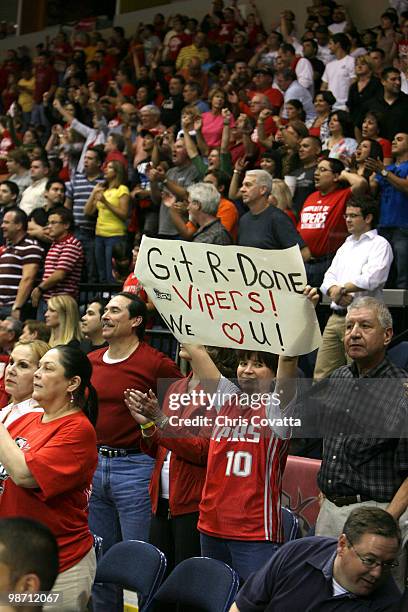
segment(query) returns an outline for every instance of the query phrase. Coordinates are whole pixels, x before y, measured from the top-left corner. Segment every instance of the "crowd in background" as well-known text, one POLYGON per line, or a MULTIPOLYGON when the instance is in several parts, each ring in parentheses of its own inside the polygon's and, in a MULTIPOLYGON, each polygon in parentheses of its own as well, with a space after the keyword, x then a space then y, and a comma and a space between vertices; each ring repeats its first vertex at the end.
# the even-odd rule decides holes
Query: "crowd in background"
MULTIPOLYGON (((7 368, 0 384, 0 460, 4 466, 0 516, 14 516, 20 507, 47 524, 57 537, 61 561, 56 585, 81 611, 86 605, 96 571, 91 532, 103 538, 104 553, 120 539, 149 540, 166 552, 170 569, 182 559, 202 553, 230 563, 244 580, 274 554, 283 541, 280 498, 289 441, 274 430, 258 439, 244 432, 235 439, 231 428, 171 436, 168 394, 159 394, 158 380, 173 378, 172 392, 189 394, 209 380, 224 392, 273 391, 276 378, 285 381, 297 375, 297 363, 270 354, 181 347, 181 357, 192 364, 189 376, 184 379, 174 361, 149 346, 149 330, 159 319, 153 304, 133 272, 142 236, 272 250, 299 246, 309 285, 304 296, 316 305, 318 289, 332 300, 314 372, 316 381, 330 376, 402 378, 407 374, 389 363, 384 352, 392 338, 392 319, 382 304, 384 287, 408 289, 408 12, 388 7, 374 28, 359 32, 345 8, 331 0, 314 0, 302 25, 291 10, 284 10, 272 25, 263 22, 254 0, 241 12, 235 1, 214 0, 201 21, 178 13, 166 19, 158 12, 150 25, 141 23, 129 39, 121 27, 114 27, 111 36, 77 30, 70 36, 63 31, 34 50, 9 50, 0 68, 0 348, 0 365, 7 368), (101 296, 80 294, 80 283, 99 283, 101 296), (107 301, 102 293, 114 283, 119 293, 107 301), (239 386, 229 382, 236 374, 239 386)), ((343 437, 329 458, 318 444, 323 466, 319 482, 325 510, 373 500, 397 519, 405 520, 405 441, 349 445, 343 437), (368 468, 358 465, 350 484, 346 464, 366 451, 368 468), (367 483, 365 469, 377 475, 367 483)), ((109 585, 94 585, 93 600, 96 611, 121 609, 121 596, 109 585)), ((190 403, 184 416, 201 415, 208 407, 190 403)), ((219 405, 215 413, 229 416, 234 407, 219 405)), ((379 554, 381 570, 397 565, 379 554)), ((326 520, 340 529, 346 515, 326 520)), ((321 525, 319 535, 339 536, 321 525)))

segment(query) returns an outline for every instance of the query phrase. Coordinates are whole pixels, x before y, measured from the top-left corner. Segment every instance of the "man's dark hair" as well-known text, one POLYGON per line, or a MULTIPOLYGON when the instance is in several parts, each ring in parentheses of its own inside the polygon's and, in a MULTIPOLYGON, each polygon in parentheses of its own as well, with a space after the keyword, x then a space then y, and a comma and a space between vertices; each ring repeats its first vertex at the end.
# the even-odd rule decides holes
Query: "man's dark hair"
POLYGON ((65 182, 57 177, 53 177, 48 180, 45 187, 45 191, 48 191, 51 187, 52 185, 56 183, 62 185, 64 189, 64 194, 66 190, 65 182))
POLYGON ((364 219, 370 214, 374 217, 371 222, 371 229, 375 229, 377 225, 379 217, 379 208, 378 201, 373 197, 369 195, 360 196, 356 195, 352 195, 350 199, 346 202, 346 207, 352 207, 359 208, 364 219))
POLYGON ((62 223, 65 224, 69 225, 69 231, 72 231, 74 228, 74 220, 72 211, 66 208, 61 206, 56 208, 51 211, 49 216, 53 215, 57 215, 59 216, 62 223))
POLYGON ((30 169, 31 162, 29 157, 26 152, 26 151, 20 148, 18 148, 8 152, 7 155, 8 158, 14 161, 26 169, 30 169))
POLYGON ((283 43, 283 35, 279 32, 275 30, 273 30, 269 33, 277 36, 280 45, 281 44, 283 43))
POLYGON ((124 137, 121 134, 113 132, 113 133, 109 134, 109 136, 112 140, 116 147, 116 148, 119 152, 123 152, 125 149, 125 145, 126 145, 124 137))
POLYGON ((318 44, 316 40, 312 39, 307 39, 302 42, 305 43, 307 42, 311 44, 315 53, 319 52, 318 51, 318 44))
POLYGON ((279 72, 285 80, 286 81, 295 81, 297 78, 295 71, 290 68, 285 68, 280 71, 279 72))
POLYGON ((125 35, 125 31, 123 27, 119 26, 115 26, 114 28, 113 26, 113 31, 118 34, 119 34, 123 39, 125 35))
POLYGON ((0 182, 0 185, 6 185, 9 189, 12 195, 15 196, 16 200, 19 195, 19 189, 18 185, 14 182, 9 180, 5 180, 0 182))
POLYGON ((316 29, 315 32, 318 33, 329 35, 329 30, 327 26, 323 25, 319 25, 316 29))
POLYGON ((107 303, 107 301, 105 298, 99 297, 95 297, 94 299, 90 299, 87 306, 88 308, 91 304, 96 303, 99 305, 100 313, 101 318, 103 314, 107 303))
POLYGON ((322 147, 322 143, 319 137, 313 135, 309 135, 304 138, 304 139, 308 139, 314 142, 321 152, 322 147))
POLYGON ((395 520, 389 513, 382 509, 377 507, 366 507, 357 508, 351 512, 346 521, 343 528, 343 532, 352 544, 356 544, 364 534, 380 535, 386 538, 395 538, 400 545, 401 539, 401 535, 399 527, 395 520))
POLYGON ((228 193, 228 191, 230 184, 231 180, 229 176, 226 172, 223 171, 218 169, 213 169, 215 170, 209 170, 207 171, 205 176, 211 175, 215 177, 217 181, 217 186, 219 190, 222 187, 224 187, 223 194, 228 193))
POLYGON ((201 84, 195 81, 188 81, 184 84, 187 85, 192 89, 195 90, 196 93, 198 97, 201 97, 203 91, 202 88, 201 84))
POLYGON ((105 159, 105 154, 104 150, 103 145, 96 145, 88 148, 88 151, 93 152, 96 154, 97 158, 99 164, 102 165, 105 159))
POLYGON ((142 317, 142 321, 140 325, 135 328, 136 334, 139 339, 142 340, 144 335, 147 317, 147 308, 145 302, 133 293, 122 291, 115 295, 126 297, 129 301, 128 308, 130 318, 142 317))
POLYGON ((32 159, 31 163, 34 161, 40 161, 45 168, 49 169, 50 167, 50 166, 46 152, 45 155, 37 156, 32 159))
POLYGON ((21 224, 22 226, 23 231, 26 232, 28 227, 28 218, 26 213, 20 208, 16 206, 8 208, 5 212, 5 214, 10 213, 14 213, 15 217, 14 218, 14 222, 18 224, 21 224))
POLYGON ((280 44, 280 49, 285 53, 290 53, 294 55, 296 54, 295 49, 293 45, 289 43, 284 43, 280 44))
POLYGON ((345 168, 345 166, 342 161, 339 160, 335 158, 328 157, 327 160, 329 162, 330 166, 331 169, 334 174, 341 174, 341 173, 345 168))
POLYGON ((394 73, 400 75, 400 71, 396 68, 391 66, 387 66, 381 73, 381 79, 383 80, 387 79, 388 75, 394 73))
POLYGON ((181 75, 179 74, 175 74, 171 76, 171 79, 175 79, 179 81, 182 86, 184 86, 186 82, 184 77, 181 75))
POLYGON ((350 40, 346 34, 340 32, 332 35, 331 38, 332 41, 337 44, 340 44, 341 48, 347 53, 349 53, 351 47, 351 43, 350 40))
POLYGON ((4 518, 0 520, 0 561, 9 568, 11 585, 14 586, 20 577, 29 574, 35 574, 40 579, 40 591, 51 591, 59 571, 59 556, 58 547, 55 537, 47 526, 28 518, 14 518, 4 518))
POLYGON ((47 325, 42 321, 31 319, 25 319, 23 327, 27 327, 30 333, 30 334, 37 333, 37 339, 48 343, 50 338, 51 332, 51 328, 47 327, 47 325))

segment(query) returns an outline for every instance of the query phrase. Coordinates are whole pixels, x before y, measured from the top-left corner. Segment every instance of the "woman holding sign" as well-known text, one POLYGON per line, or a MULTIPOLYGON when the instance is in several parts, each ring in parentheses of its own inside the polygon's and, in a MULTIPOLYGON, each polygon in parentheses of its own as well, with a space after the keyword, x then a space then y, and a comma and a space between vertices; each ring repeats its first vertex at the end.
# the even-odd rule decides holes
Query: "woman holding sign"
MULTIPOLYGON (((192 366, 217 413, 214 419, 209 448, 206 479, 199 509, 200 513, 198 527, 201 533, 202 554, 226 562, 235 569, 243 580, 267 561, 283 541, 283 533, 281 515, 281 486, 288 450, 288 428, 273 424, 273 418, 281 418, 281 409, 290 399, 293 378, 297 375, 297 357, 279 357, 266 353, 246 351, 240 353, 240 360, 237 370, 238 387, 222 376, 203 346, 183 345, 190 356, 192 366), (276 373, 279 384, 279 394, 274 392, 276 373)), ((318 300, 317 290, 307 287, 304 293, 315 305, 318 300)), ((144 414, 145 407, 142 402, 138 409, 140 414, 144 414)))

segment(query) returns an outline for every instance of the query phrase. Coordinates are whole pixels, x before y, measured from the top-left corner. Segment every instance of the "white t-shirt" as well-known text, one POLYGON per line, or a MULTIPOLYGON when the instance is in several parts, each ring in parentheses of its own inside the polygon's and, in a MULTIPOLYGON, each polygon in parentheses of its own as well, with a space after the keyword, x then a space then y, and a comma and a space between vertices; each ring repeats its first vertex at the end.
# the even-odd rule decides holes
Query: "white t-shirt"
POLYGON ((162 467, 161 474, 161 486, 160 497, 165 499, 169 499, 169 489, 170 471, 170 467, 171 451, 168 451, 164 462, 162 467))
POLYGON ((336 99, 336 103, 333 107, 334 110, 347 108, 346 104, 348 97, 349 89, 355 77, 355 62, 354 58, 347 54, 344 58, 330 62, 326 66, 324 73, 321 80, 328 85, 328 89, 332 92, 336 99))
POLYGON ((0 422, 2 422, 7 429, 12 423, 21 417, 27 414, 34 412, 43 412, 43 409, 39 406, 37 401, 31 398, 14 405, 10 404, 0 410, 0 422))

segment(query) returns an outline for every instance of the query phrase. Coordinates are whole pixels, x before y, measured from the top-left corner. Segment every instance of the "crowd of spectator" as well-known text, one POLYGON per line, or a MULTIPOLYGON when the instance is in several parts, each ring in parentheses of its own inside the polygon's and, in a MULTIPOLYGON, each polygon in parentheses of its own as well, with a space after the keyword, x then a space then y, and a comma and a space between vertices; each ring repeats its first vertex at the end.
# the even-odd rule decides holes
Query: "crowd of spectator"
MULTIPOLYGON (((121 27, 114 27, 111 36, 75 31, 70 38, 62 31, 32 54, 10 49, 0 67, 0 365, 6 374, 0 379, 0 516, 15 516, 18 508, 45 522, 56 537, 61 560, 55 589, 64 591, 64 610, 85 610, 95 574, 92 533, 102 537, 104 552, 122 539, 150 540, 166 552, 170 569, 184 558, 202 553, 230 563, 244 580, 275 554, 284 540, 280 514, 282 480, 290 437, 272 428, 261 435, 229 428, 209 430, 206 435, 193 429, 176 436, 169 425, 169 397, 209 386, 208 391, 269 394, 279 384, 287 407, 294 403, 290 382, 297 375, 297 358, 278 358, 276 355, 182 346, 180 356, 192 365, 189 376, 184 378, 173 360, 151 347, 148 330, 161 319, 133 271, 143 236, 280 251, 298 244, 309 284, 304 295, 316 305, 319 291, 331 299, 328 323, 319 316, 323 337, 313 378, 346 380, 345 385, 358 377, 404 379, 405 372, 397 368, 385 356, 392 337, 392 319, 383 304, 383 288, 408 289, 408 12, 390 7, 379 17, 379 26, 360 32, 343 7, 331 0, 314 0, 302 27, 291 10, 284 10, 273 24, 263 23, 255 1, 250 0, 244 16, 234 1, 214 0, 202 21, 179 14, 166 19, 159 12, 151 24, 139 24, 129 40, 121 27), (86 301, 80 283, 101 285, 86 301)), ((373 596, 381 580, 374 576, 398 565, 396 558, 401 536, 396 524, 386 524, 391 550, 375 547, 367 534, 382 538, 383 515, 367 515, 367 527, 341 533, 351 511, 363 504, 378 505, 401 524, 402 540, 406 539, 406 438, 352 440, 341 432, 321 448, 322 468, 318 479, 323 499, 316 532, 318 536, 339 538, 332 574, 336 596, 351 600, 373 596), (365 572, 361 579, 349 572, 350 556, 357 554, 365 572), (353 581, 366 580, 372 586, 365 591, 353 581)), ((280 559, 301 554, 306 544, 276 554, 277 561, 250 579, 232 610, 249 611, 276 604, 288 594, 275 591, 280 559), (264 607, 251 603, 262 592, 264 607)), ((121 610, 121 593, 109 583, 93 586, 94 610, 121 610)), ((324 559, 336 550, 334 540, 310 541, 310 555, 324 559)), ((205 414, 209 406, 191 403, 184 409, 188 418, 205 414)), ((215 406, 217 415, 232 415, 236 406, 215 406)), ((398 384, 392 395, 395 406, 403 405, 398 384)), ((393 586, 380 593, 395 602, 393 586)), ((383 385, 380 401, 389 400, 388 386, 383 385)))

